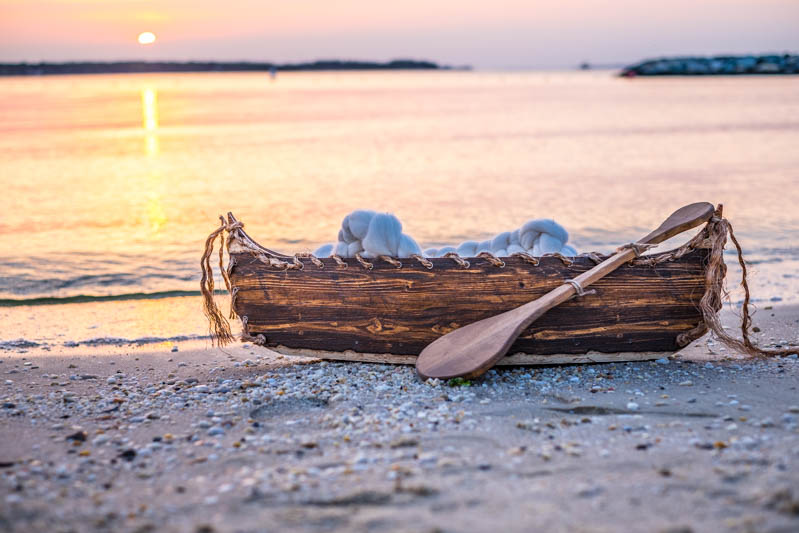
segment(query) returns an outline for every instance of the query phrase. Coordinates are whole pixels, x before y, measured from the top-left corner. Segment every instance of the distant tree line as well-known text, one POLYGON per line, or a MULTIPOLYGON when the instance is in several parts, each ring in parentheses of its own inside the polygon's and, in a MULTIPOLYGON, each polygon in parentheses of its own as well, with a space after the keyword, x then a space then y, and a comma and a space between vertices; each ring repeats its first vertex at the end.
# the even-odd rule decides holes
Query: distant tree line
MULTIPOLYGON (((453 67, 441 66, 433 62, 404 59, 399 59, 386 62, 353 61, 341 60, 321 60, 303 63, 239 62, 193 61, 184 62, 170 61, 69 62, 59 63, 42 62, 38 63, 0 63, 0 75, 10 76, 17 75, 89 74, 116 73, 190 72, 235 72, 258 71, 270 72, 285 71, 331 71, 354 70, 426 70, 449 69, 453 67)), ((461 70, 469 67, 460 67, 461 70)))

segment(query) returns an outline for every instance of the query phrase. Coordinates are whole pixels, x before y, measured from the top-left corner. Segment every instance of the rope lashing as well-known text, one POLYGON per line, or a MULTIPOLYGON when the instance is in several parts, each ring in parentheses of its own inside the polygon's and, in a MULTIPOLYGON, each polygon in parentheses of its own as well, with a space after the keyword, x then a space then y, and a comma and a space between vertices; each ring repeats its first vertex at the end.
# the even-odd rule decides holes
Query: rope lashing
POLYGON ((432 269, 433 267, 433 263, 422 256, 418 254, 413 254, 409 257, 415 259, 426 268, 428 269, 432 269))
POLYGON ((470 266, 470 262, 462 258, 455 252, 447 252, 443 257, 451 259, 464 269, 468 269, 470 266))
POLYGON ((513 257, 518 257, 526 262, 532 264, 533 266, 537 266, 541 263, 538 259, 529 254, 525 252, 517 252, 510 255, 513 257))
POLYGON ((577 297, 581 297, 587 295, 596 293, 596 289, 591 289, 587 291, 583 288, 581 284, 575 279, 568 279, 563 282, 570 285, 575 289, 577 297))
POLYGON ((392 265, 397 268, 402 268, 402 262, 389 256, 385 255, 379 255, 378 258, 392 265))
POLYGON ((267 344, 267 339, 263 334, 259 334, 255 336, 249 334, 248 318, 246 315, 241 317, 242 325, 242 333, 240 337, 242 342, 252 342, 257 345, 264 346, 267 344))
POLYGON ((485 259, 494 266, 500 268, 504 268, 505 264, 502 260, 497 257, 489 252, 482 252, 477 255, 477 257, 485 259))
POLYGON ((324 263, 318 258, 313 254, 305 252, 301 253, 294 254, 296 258, 305 258, 309 259, 312 263, 320 269, 324 269, 324 263))
POLYGON ((593 263, 598 264, 604 261, 605 257, 595 252, 586 252, 588 253, 583 253, 578 256, 579 257, 585 257, 591 260, 593 263))
POLYGON ((559 253, 546 253, 548 254, 544 254, 540 257, 554 257, 560 260, 565 266, 569 267, 573 265, 574 261, 571 259, 559 253))
POLYGON ((237 305, 237 299, 239 288, 234 286, 230 292, 231 296, 231 303, 229 317, 231 319, 236 319, 236 314, 235 310, 237 305))
POLYGON ((656 244, 652 244, 638 243, 632 242, 623 245, 617 248, 614 253, 619 253, 623 252, 627 250, 633 250, 636 258, 639 258, 644 252, 658 245, 656 244))
POLYGON ((372 270, 374 266, 374 264, 366 260, 360 253, 356 253, 355 256, 356 260, 365 268, 368 270, 372 270))

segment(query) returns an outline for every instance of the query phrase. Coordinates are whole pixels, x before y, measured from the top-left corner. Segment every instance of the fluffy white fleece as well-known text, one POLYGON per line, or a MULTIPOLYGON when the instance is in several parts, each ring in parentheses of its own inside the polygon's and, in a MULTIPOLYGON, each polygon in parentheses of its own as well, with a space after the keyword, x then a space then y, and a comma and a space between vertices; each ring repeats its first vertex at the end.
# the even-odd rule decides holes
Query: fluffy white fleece
POLYGON ((379 213, 369 210, 357 210, 344 217, 336 244, 324 244, 314 252, 317 257, 327 257, 335 253, 341 257, 350 258, 359 253, 366 258, 375 258, 381 255, 404 258, 417 254, 427 257, 440 257, 449 252, 456 252, 463 257, 473 257, 482 252, 489 252, 499 257, 506 257, 518 252, 523 252, 538 256, 548 253, 560 253, 566 256, 577 256, 577 251, 571 246, 566 244, 569 237, 567 231, 552 219, 536 219, 528 221, 519 229, 498 234, 494 238, 480 242, 467 240, 456 247, 448 246, 439 249, 430 248, 423 251, 412 237, 402 232, 402 224, 395 215, 388 213, 379 213))

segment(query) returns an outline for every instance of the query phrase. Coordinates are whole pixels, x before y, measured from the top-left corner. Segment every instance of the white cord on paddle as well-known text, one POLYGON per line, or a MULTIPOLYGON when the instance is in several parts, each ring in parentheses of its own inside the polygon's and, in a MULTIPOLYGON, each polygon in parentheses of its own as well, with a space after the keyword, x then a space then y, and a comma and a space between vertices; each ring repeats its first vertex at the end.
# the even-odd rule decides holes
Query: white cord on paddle
POLYGON ((591 294, 595 294, 596 290, 593 289, 586 291, 579 282, 575 279, 568 279, 563 282, 570 285, 575 289, 577 297, 580 297, 591 294))

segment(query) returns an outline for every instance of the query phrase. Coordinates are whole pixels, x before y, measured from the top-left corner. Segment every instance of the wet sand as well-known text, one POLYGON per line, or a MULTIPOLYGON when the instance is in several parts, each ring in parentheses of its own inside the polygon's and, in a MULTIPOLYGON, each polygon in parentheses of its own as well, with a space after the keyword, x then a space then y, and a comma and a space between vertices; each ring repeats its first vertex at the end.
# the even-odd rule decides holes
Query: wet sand
MULTIPOLYGON (((335 363, 286 357, 248 344, 217 350, 201 339, 138 345, 10 348, 0 351, 0 528, 6 531, 185 531, 189 532, 264 531, 792 531, 799 529, 799 367, 796 356, 775 360, 743 360, 707 336, 675 355, 648 362, 500 369, 467 386, 418 381, 411 368, 369 364, 335 363)), ((761 345, 799 345, 799 306, 761 309, 755 318, 761 345)), ((735 318, 727 312, 724 322, 734 328, 735 318)))

